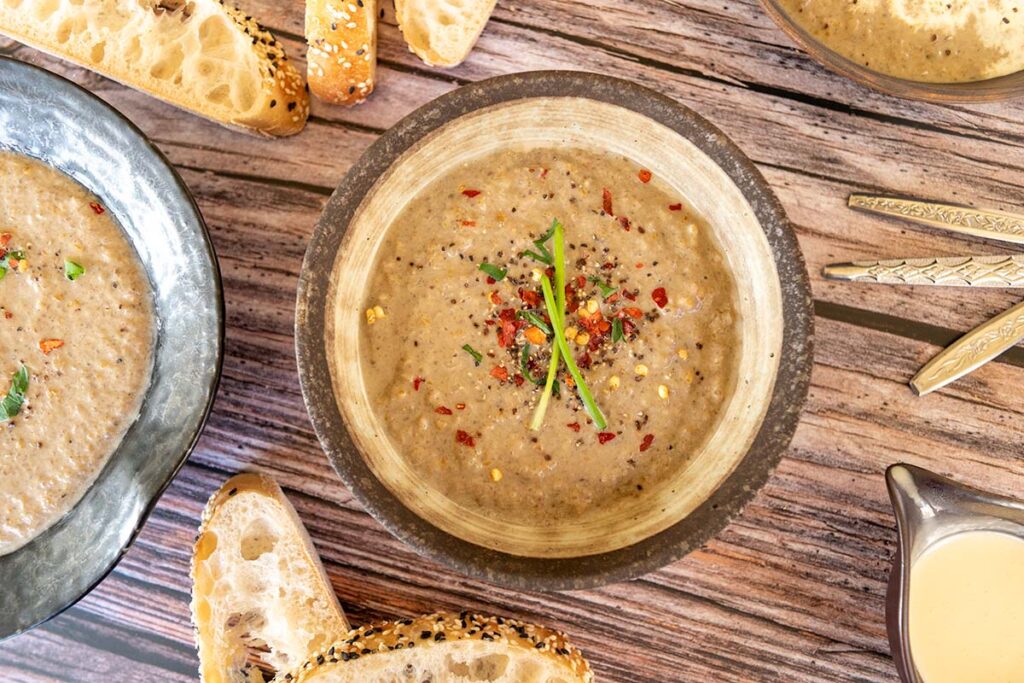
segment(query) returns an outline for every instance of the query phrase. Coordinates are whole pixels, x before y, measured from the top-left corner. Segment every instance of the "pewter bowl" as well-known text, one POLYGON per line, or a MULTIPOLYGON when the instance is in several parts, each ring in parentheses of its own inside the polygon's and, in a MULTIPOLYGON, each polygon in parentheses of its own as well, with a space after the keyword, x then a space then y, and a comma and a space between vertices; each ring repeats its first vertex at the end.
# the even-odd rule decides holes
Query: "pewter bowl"
POLYGON ((580 589, 637 576, 678 559, 724 528, 762 486, 790 441, 808 390, 811 361, 811 302, 804 262, 782 207, 749 159, 711 124, 680 104, 634 83, 595 74, 556 71, 507 75, 461 88, 420 108, 381 137, 352 168, 330 200, 316 228, 301 271, 296 314, 297 357, 304 398, 319 439, 339 475, 370 513, 420 553, 487 581, 526 590, 580 589), (543 526, 487 518, 422 483, 402 460, 369 401, 359 361, 360 304, 385 233, 399 211, 438 174, 479 154, 525 144, 589 149, 624 155, 667 182, 708 220, 738 283, 742 344, 737 386, 715 432, 687 467, 631 509, 610 509, 599 517, 559 519, 543 526))
POLYGON ((9 59, 0 59, 0 149, 32 156, 66 173, 98 196, 122 227, 140 258, 152 287, 157 325, 152 376, 139 416, 88 492, 62 519, 24 547, 0 558, 0 640, 25 631, 71 606, 110 572, 135 537, 155 503, 189 455, 207 418, 220 376, 224 328, 223 299, 217 261, 202 218, 185 185, 156 147, 130 122, 103 101, 78 86, 45 70, 9 59))

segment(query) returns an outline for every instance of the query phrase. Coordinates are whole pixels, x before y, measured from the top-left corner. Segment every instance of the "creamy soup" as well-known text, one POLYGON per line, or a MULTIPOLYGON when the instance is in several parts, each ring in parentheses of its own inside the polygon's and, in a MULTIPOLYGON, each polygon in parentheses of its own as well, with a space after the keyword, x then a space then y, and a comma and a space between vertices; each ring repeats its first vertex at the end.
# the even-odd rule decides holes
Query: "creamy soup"
POLYGON ((65 175, 37 161, 9 153, 0 154, 0 380, 0 555, 14 551, 54 523, 82 497, 137 415, 150 376, 154 321, 149 283, 131 246, 100 201, 65 175))
POLYGON ((733 386, 739 350, 735 285, 710 228, 663 182, 627 159, 578 150, 523 149, 488 155, 450 170, 409 203, 389 230, 364 301, 361 360, 369 397, 398 452, 424 481, 459 504, 498 520, 550 526, 602 509, 625 498, 642 497, 683 468, 712 433, 733 386), (564 226, 564 323, 555 326, 541 282, 557 280, 555 219, 564 226), (561 335, 605 425, 582 397, 581 387, 564 363, 558 364, 546 410, 537 408, 544 400, 555 334, 561 335))
POLYGON ((908 623, 912 658, 925 683, 1024 683, 1024 540, 1008 534, 995 532, 965 532, 943 540, 926 550, 911 566, 908 623))
POLYGON ((1024 0, 780 0, 790 16, 822 43, 851 60, 873 70, 909 80, 946 83, 975 81, 1004 75, 1024 69, 1024 0))

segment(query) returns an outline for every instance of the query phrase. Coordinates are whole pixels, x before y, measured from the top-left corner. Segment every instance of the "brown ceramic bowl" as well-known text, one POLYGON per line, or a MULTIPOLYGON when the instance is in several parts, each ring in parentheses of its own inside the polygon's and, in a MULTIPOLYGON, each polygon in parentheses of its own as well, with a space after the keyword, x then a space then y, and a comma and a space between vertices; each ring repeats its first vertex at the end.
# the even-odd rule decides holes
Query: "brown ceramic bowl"
POLYGON ((836 52, 813 36, 791 17, 778 0, 760 0, 767 12, 783 31, 814 59, 826 67, 857 82, 888 94, 912 99, 941 102, 989 102, 1024 96, 1024 71, 979 81, 952 83, 937 83, 916 81, 896 77, 872 70, 836 52))
POLYGON ((297 353, 303 392, 316 432, 335 469, 363 505, 393 533, 426 556, 488 581, 525 589, 577 589, 634 577, 680 558, 721 530, 764 483, 791 439, 807 393, 811 363, 812 307, 804 262, 782 208, 754 166, 723 134, 690 110, 654 92, 623 80, 577 72, 536 72, 497 78, 461 88, 420 108, 379 139, 354 166, 330 200, 316 228, 300 276, 296 317, 297 353), (395 449, 368 400, 358 355, 363 298, 383 236, 409 200, 452 165, 507 146, 525 144, 595 149, 625 155, 665 180, 708 221, 736 279, 742 344, 737 385, 713 434, 684 470, 646 498, 610 508, 594 518, 561 520, 551 526, 537 527, 491 519, 461 506, 422 483, 395 449))

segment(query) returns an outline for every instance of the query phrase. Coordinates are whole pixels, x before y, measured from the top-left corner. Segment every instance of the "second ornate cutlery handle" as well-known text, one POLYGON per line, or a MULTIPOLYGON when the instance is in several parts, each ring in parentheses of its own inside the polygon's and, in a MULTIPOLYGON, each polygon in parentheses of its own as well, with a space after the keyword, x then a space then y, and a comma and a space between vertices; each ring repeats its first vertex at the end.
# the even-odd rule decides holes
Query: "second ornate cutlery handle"
POLYGON ((914 222, 955 232, 1004 241, 1024 244, 1024 216, 1003 212, 912 200, 857 194, 849 196, 848 205, 852 208, 889 216, 907 219, 914 222))
POLYGON ((826 278, 838 280, 864 281, 885 284, 898 284, 987 287, 1024 287, 1024 255, 1010 255, 941 257, 860 261, 825 266, 823 273, 826 278))

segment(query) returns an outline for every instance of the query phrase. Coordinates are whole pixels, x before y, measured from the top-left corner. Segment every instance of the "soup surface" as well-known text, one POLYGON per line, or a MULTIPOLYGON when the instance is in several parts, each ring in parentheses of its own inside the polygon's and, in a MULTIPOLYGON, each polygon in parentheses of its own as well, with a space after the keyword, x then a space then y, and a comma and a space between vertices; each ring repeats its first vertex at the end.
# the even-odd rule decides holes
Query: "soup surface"
POLYGON ((919 672, 926 683, 1019 683, 1024 681, 1024 540, 1006 533, 979 531, 957 534, 941 541, 926 550, 911 566, 908 622, 912 657, 919 672))
POLYGON ((445 173, 410 202, 389 229, 364 300, 361 361, 369 397, 397 451, 424 482, 464 506, 497 520, 530 525, 555 525, 649 493, 684 466, 712 434, 734 383, 739 351, 735 284, 709 229, 667 186, 627 159, 574 149, 525 148, 482 156, 445 173), (559 365, 553 387, 559 393, 538 416, 556 333, 564 337, 582 379, 608 424, 599 429, 565 363, 559 365), (555 241, 549 230, 556 219, 564 225, 565 323, 555 331, 540 280, 556 280, 555 241))
POLYGON ((1019 0, 832 0, 781 0, 781 4, 790 16, 822 43, 851 60, 873 70, 909 80, 940 83, 968 82, 1001 76, 1024 69, 1024 3, 1019 0))
POLYGON ((98 200, 67 176, 37 161, 5 152, 0 157, 0 388, 0 506, 0 555, 14 551, 54 523, 82 497, 137 415, 150 375, 154 325, 150 287, 132 246, 98 200))

